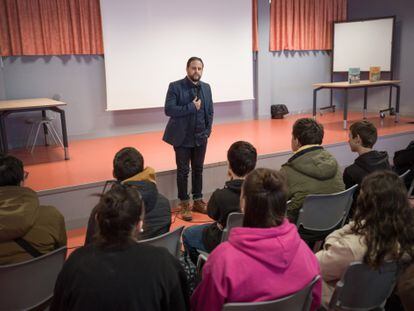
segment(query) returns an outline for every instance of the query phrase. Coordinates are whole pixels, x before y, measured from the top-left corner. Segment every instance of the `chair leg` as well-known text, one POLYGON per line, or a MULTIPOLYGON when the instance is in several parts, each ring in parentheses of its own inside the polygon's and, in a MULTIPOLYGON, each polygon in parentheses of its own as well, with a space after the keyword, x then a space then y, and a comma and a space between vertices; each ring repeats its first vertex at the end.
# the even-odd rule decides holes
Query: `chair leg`
POLYGON ((53 132, 55 137, 56 137, 58 141, 62 148, 64 148, 64 145, 62 141, 53 124, 51 123, 49 124, 51 132, 53 132))
POLYGON ((30 142, 31 142, 35 126, 35 123, 32 123, 30 129, 29 133, 27 138, 26 149, 29 149, 30 147, 30 142))
POLYGON ((37 140, 39 133, 40 129, 42 126, 42 122, 39 122, 37 129, 36 134, 34 138, 31 150, 31 153, 33 153, 37 140))
POLYGON ((55 135, 55 134, 52 130, 52 126, 49 122, 47 123, 46 124, 46 125, 49 131, 50 136, 52 139, 55 145, 59 145, 59 143, 56 138, 55 135))

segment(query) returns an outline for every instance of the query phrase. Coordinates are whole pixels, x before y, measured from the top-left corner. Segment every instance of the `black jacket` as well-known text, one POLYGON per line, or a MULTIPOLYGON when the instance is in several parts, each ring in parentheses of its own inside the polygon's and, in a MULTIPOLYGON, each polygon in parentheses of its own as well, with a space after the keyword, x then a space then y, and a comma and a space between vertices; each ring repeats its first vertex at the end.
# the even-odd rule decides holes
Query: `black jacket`
POLYGON ((409 169, 411 169, 411 171, 407 177, 406 176, 405 181, 407 188, 409 188, 413 179, 414 179, 414 141, 411 141, 409 145, 405 149, 397 151, 394 155, 394 160, 393 158, 395 172, 396 171, 400 176, 402 174, 409 169))
POLYGON ((363 154, 356 158, 353 164, 344 169, 343 178, 344 182, 347 189, 351 187, 356 184, 360 185, 364 177, 369 174, 375 171, 380 170, 386 170, 391 169, 388 158, 388 154, 384 151, 379 151, 373 150, 364 154, 363 154))
MULTIPOLYGON (((125 184, 133 185, 137 187, 143 199, 145 207, 145 212, 143 228, 143 232, 140 234, 139 239, 147 239, 158 236, 169 231, 171 223, 171 211, 168 199, 166 198, 158 192, 156 184, 151 179, 152 177, 146 180, 139 180, 135 177, 150 175, 152 173, 147 167, 143 172, 123 182, 125 184)), ((85 245, 89 244, 93 241, 93 237, 96 231, 96 225, 95 218, 96 212, 94 208, 91 213, 88 223, 87 231, 85 241, 85 245)))
POLYGON ((170 254, 163 248, 140 244, 131 241, 129 245, 123 248, 103 249, 93 244, 77 249, 65 263, 58 277, 55 287, 53 300, 50 310, 87 310, 91 311, 98 310, 150 310, 154 311, 183 310, 189 310, 189 302, 187 282, 185 273, 178 260, 170 254))
POLYGON ((208 203, 207 212, 209 217, 216 221, 205 229, 203 233, 203 243, 209 253, 221 242, 222 230, 218 227, 225 228, 228 215, 233 212, 240 212, 240 196, 243 180, 239 179, 234 179, 236 180, 227 181, 223 189, 217 189, 212 195, 208 203))
MULTIPOLYGON (((167 143, 176 147, 181 146, 189 131, 194 131, 194 128, 190 128, 197 113, 193 100, 196 95, 194 89, 194 85, 186 76, 185 78, 171 83, 170 84, 167 92, 165 104, 165 114, 170 117, 163 136, 163 140, 167 143)), ((200 81, 199 83, 201 92, 204 99, 202 106, 205 111, 205 132, 200 134, 205 140, 209 137, 211 133, 214 112, 211 89, 209 84, 200 81)))

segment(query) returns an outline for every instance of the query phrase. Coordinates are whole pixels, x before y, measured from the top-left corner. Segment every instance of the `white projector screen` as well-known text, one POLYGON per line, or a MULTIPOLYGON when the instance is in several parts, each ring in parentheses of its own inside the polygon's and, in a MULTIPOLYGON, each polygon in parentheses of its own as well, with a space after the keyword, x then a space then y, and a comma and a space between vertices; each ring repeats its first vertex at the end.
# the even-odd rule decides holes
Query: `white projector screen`
POLYGON ((214 102, 223 102, 253 99, 252 29, 252 15, 251 0, 183 0, 165 1, 143 0, 100 0, 101 7, 104 42, 107 101, 107 110, 118 110, 163 107, 169 82, 185 78, 186 60, 192 56, 201 57, 205 65, 202 80, 211 84, 214 102))
POLYGON ((344 72, 348 71, 350 67, 359 67, 361 71, 369 71, 370 66, 380 66, 382 71, 391 71, 392 46, 393 38, 394 17, 362 21, 334 23, 333 71, 334 72, 344 72))

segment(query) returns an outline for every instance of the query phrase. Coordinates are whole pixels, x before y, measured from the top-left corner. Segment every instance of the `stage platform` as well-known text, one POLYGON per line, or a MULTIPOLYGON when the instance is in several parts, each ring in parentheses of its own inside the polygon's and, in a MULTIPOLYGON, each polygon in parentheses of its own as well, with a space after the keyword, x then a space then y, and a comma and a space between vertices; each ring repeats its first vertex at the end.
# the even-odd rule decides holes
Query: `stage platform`
MULTIPOLYGON (((25 184, 39 192, 41 203, 54 205, 64 214, 69 228, 80 228, 84 225, 92 207, 96 204, 96 198, 90 195, 101 192, 105 181, 112 178, 112 161, 116 152, 124 147, 131 146, 136 148, 144 155, 145 165, 156 169, 158 188, 173 204, 176 197, 175 174, 175 160, 173 148, 162 141, 162 131, 87 140, 69 141, 70 160, 64 161, 62 148, 38 146, 32 156, 27 150, 13 150, 12 153, 24 161, 26 170, 30 174, 25 184)), ((247 140, 258 149, 258 166, 278 169, 291 155, 291 132, 293 123, 300 117, 311 117, 308 115, 293 115, 280 120, 256 120, 225 124, 215 124, 208 145, 205 163, 204 182, 203 188, 207 198, 212 191, 221 186, 226 178, 226 152, 230 145, 237 140, 247 140)), ((367 117, 377 126, 379 133, 377 148, 388 151, 391 158, 395 151, 405 147, 409 141, 414 139, 414 129, 413 118, 400 117, 400 123, 395 123, 393 117, 379 118, 378 114, 372 114, 367 117)), ((352 162, 355 156, 348 148, 348 131, 343 129, 342 111, 332 113, 328 112, 316 118, 324 125, 325 133, 323 144, 338 160, 342 167, 352 162)), ((348 119, 350 124, 363 116, 360 112, 351 112, 348 119)))

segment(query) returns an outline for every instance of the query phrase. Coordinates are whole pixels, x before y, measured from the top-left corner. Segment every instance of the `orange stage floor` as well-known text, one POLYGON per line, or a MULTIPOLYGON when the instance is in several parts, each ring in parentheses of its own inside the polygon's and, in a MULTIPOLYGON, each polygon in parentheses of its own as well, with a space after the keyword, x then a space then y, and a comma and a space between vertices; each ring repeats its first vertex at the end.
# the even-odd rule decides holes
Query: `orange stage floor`
MULTIPOLYGON (((132 146, 138 149, 143 155, 145 159, 145 165, 153 167, 157 172, 175 169, 175 161, 173 148, 162 141, 162 131, 87 140, 74 140, 69 143, 70 160, 64 161, 62 148, 38 146, 32 156, 27 150, 13 150, 12 153, 24 161, 26 170, 30 173, 26 185, 37 191, 91 183, 112 179, 112 163, 113 157, 117 151, 126 146, 132 146)), ((245 140, 250 142, 257 148, 259 156, 281 152, 290 150, 291 130, 293 123, 300 117, 310 117, 310 115, 294 115, 280 120, 256 120, 227 124, 214 125, 212 135, 209 140, 205 163, 208 164, 226 161, 226 153, 229 146, 237 140, 245 140)), ((317 118, 324 126, 325 130, 324 144, 342 143, 348 140, 348 131, 343 130, 342 112, 338 111, 334 113, 327 113, 317 118)), ((401 133, 414 130, 414 124, 406 123, 414 119, 401 118, 399 123, 394 123, 394 117, 388 117, 381 120, 376 113, 368 116, 369 120, 375 123, 379 130, 379 136, 401 133)), ((348 121, 360 120, 362 116, 359 112, 349 113, 348 121)))

